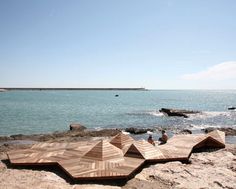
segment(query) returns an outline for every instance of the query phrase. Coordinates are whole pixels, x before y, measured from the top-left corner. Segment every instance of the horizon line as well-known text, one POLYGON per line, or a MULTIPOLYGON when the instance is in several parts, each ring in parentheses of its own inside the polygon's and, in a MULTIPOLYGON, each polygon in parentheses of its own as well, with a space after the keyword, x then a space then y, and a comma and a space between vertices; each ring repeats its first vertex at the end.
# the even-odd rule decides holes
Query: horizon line
POLYGON ((100 87, 102 88, 96 87, 85 87, 87 88, 81 87, 0 87, 0 89, 5 90, 147 90, 146 88, 140 87, 137 88, 133 87, 114 87, 116 88, 110 87, 100 87))
POLYGON ((142 91, 153 90, 188 90, 209 90, 213 91, 222 90, 236 90, 236 89, 203 89, 205 88, 192 89, 186 88, 188 89, 181 88, 177 89, 171 88, 173 89, 169 88, 164 89, 158 88, 154 88, 136 87, 0 87, 0 90, 138 90, 142 91))

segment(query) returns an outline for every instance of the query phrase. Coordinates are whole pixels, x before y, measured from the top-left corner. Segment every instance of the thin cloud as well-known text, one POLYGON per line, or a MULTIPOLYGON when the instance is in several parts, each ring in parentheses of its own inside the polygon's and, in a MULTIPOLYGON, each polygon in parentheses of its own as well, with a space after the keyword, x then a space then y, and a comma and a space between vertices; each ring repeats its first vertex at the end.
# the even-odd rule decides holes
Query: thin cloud
POLYGON ((208 68, 208 69, 195 73, 187 74, 183 75, 181 78, 185 80, 219 80, 235 79, 236 77, 236 61, 230 61, 228 62, 224 62, 213 66, 208 68))

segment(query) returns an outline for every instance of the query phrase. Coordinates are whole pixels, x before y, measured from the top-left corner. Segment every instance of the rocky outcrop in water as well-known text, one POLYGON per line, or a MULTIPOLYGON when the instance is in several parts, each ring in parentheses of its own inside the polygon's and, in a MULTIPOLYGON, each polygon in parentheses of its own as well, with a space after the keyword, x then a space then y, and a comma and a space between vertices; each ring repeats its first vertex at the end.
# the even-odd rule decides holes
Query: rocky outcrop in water
POLYGON ((179 132, 176 134, 192 134, 192 131, 188 129, 184 129, 179 132))
POLYGON ((162 108, 158 111, 165 114, 169 116, 176 116, 181 117, 188 118, 188 114, 196 114, 201 112, 199 111, 186 110, 174 109, 162 108))
POLYGON ((236 108, 236 107, 229 107, 228 110, 235 110, 236 108))

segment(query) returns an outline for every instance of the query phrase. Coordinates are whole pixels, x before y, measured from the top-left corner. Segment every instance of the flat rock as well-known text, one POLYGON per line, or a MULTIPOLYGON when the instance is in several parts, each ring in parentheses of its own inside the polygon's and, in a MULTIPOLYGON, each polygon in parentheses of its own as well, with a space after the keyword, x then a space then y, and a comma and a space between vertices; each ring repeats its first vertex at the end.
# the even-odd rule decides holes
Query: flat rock
POLYGON ((201 112, 199 111, 188 110, 174 109, 162 108, 158 111, 161 112, 169 116, 174 116, 188 118, 188 114, 196 114, 201 112))
POLYGON ((207 127, 209 128, 201 129, 206 133, 208 133, 215 130, 219 130, 225 132, 225 135, 228 136, 236 136, 236 129, 228 127, 226 128, 221 128, 211 127, 207 127))
POLYGON ((82 125, 77 123, 72 123, 74 124, 70 124, 70 130, 74 131, 73 130, 79 131, 83 131, 88 128, 86 128, 86 127, 82 125))
POLYGON ((177 134, 192 134, 192 131, 188 129, 184 129, 182 130, 177 134))
POLYGON ((129 127, 131 128, 126 128, 125 131, 130 133, 133 134, 143 134, 148 132, 146 131, 150 131, 153 132, 153 129, 147 128, 139 128, 129 127))
POLYGON ((6 141, 14 139, 13 138, 9 136, 0 136, 0 142, 2 141, 6 141))

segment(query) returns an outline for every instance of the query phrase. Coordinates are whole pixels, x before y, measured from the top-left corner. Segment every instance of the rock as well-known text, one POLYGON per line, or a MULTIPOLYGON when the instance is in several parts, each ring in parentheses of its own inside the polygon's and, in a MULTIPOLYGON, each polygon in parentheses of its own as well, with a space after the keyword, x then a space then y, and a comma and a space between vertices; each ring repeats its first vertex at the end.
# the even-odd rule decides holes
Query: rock
POLYGON ((235 110, 236 108, 236 107, 229 107, 228 110, 235 110))
POLYGON ((130 133, 133 134, 140 134, 147 133, 147 131, 149 131, 153 132, 153 129, 147 128, 139 128, 129 127, 131 128, 126 128, 125 131, 130 133))
POLYGON ((227 128, 218 128, 219 130, 225 132, 226 135, 229 136, 236 136, 236 129, 234 129, 229 127, 227 128))
POLYGON ((25 139, 26 136, 22 134, 18 134, 14 135, 11 135, 10 137, 15 140, 21 140, 25 139))
POLYGON ((151 182, 148 180, 146 180, 135 178, 127 182, 125 186, 122 187, 122 189, 170 189, 172 188, 170 183, 160 180, 157 181, 159 182, 151 182))
POLYGON ((169 116, 175 116, 187 118, 189 117, 186 115, 187 114, 180 111, 178 111, 171 109, 162 108, 162 109, 158 111, 161 112, 169 116))
MULTIPOLYGON (((183 189, 186 188, 190 189, 207 188, 236 188, 236 181, 235 183, 236 174, 235 170, 236 166, 235 161, 236 156, 231 153, 227 151, 228 145, 225 149, 218 150, 211 152, 193 153, 191 156, 191 163, 185 164, 176 161, 174 162, 160 163, 144 168, 141 172, 137 174, 133 180, 136 179, 149 182, 151 187, 155 184, 157 187, 161 180, 161 182, 166 184, 166 188, 179 188, 183 189)), ((235 151, 236 146, 231 146, 235 151)), ((132 184, 128 186, 132 189, 132 184)), ((132 179, 129 183, 131 184, 132 179)))
POLYGON ((86 127, 80 124, 70 124, 70 130, 74 131, 74 130, 79 131, 83 131, 88 128, 86 128, 86 127))
POLYGON ((221 128, 211 127, 207 127, 209 128, 201 129, 206 133, 208 133, 215 130, 219 130, 225 132, 225 135, 228 136, 236 136, 236 129, 230 128, 231 127, 225 128, 221 128))
POLYGON ((190 114, 194 114, 201 113, 201 111, 186 110, 184 109, 172 109, 162 108, 160 111, 160 112, 165 111, 169 111, 175 113, 190 114))
POLYGON ((192 131, 188 129, 184 129, 180 131, 179 134, 192 134, 192 131))
POLYGON ((184 110, 178 109, 174 109, 162 108, 158 111, 161 112, 169 116, 176 116, 181 117, 188 118, 188 114, 194 114, 201 113, 200 111, 186 110, 182 109, 184 110))
POLYGON ((6 168, 5 164, 2 163, 2 161, 0 161, 0 171, 6 168))
POLYGON ((5 141, 12 140, 12 137, 6 136, 0 136, 0 141, 5 141))
MULTIPOLYGON (((116 129, 104 129, 100 130, 96 130, 90 131, 80 132, 84 134, 84 136, 93 137, 108 137, 117 135, 120 131, 116 129)), ((78 135, 80 136, 79 132, 78 135)))

